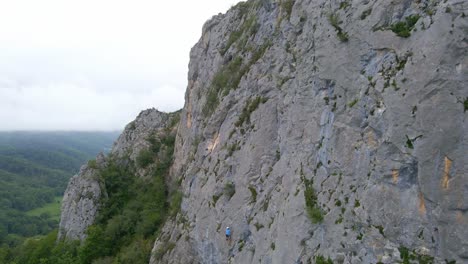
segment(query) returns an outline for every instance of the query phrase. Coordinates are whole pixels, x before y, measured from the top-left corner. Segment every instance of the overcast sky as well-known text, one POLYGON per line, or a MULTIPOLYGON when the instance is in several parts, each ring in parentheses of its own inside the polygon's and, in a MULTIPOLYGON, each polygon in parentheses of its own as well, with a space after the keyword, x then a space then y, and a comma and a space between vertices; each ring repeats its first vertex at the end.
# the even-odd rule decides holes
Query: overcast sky
POLYGON ((16 0, 12 1, 0 1, 0 130, 119 130, 136 117, 140 110, 154 107, 162 111, 174 111, 183 107, 190 49, 200 38, 203 23, 214 15, 225 11, 240 0, 186 0, 182 1, 100 0, 40 0, 16 0))

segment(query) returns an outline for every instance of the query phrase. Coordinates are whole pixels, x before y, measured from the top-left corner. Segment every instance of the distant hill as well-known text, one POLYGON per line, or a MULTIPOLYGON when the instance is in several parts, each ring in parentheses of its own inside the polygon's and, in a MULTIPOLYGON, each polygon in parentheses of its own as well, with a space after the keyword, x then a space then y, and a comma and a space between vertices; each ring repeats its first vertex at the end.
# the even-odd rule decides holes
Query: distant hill
POLYGON ((120 132, 0 132, 0 243, 5 242, 13 243, 15 241, 4 241, 13 238, 7 235, 31 236, 39 234, 44 234, 57 227, 58 223, 56 216, 50 214, 60 207, 56 197, 62 196, 70 177, 74 175, 86 161, 92 159, 100 152, 108 152, 111 148, 114 141, 118 136, 120 132), (39 216, 36 212, 43 212, 39 216))

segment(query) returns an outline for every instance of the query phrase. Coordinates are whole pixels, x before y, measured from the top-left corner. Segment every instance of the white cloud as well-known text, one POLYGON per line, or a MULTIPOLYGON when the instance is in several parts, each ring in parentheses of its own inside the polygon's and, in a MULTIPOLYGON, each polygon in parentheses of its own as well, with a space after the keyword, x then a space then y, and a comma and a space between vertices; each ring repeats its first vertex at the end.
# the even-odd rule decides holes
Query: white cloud
POLYGON ((200 37, 203 23, 213 15, 225 11, 239 0, 160 1, 124 0, 94 0, 68 1, 58 0, 26 1, 16 0, 0 2, 0 130, 27 130, 31 129, 52 130, 62 129, 71 130, 106 130, 121 129, 143 109, 154 107, 163 111, 175 111, 183 106, 190 49, 200 37))
POLYGON ((76 129, 81 130, 100 130, 121 129, 123 125, 134 119, 140 110, 159 105, 161 110, 174 111, 178 109, 172 103, 183 97, 183 91, 167 86, 149 91, 135 92, 131 90, 119 90, 110 95, 90 88, 58 83, 45 86, 33 86, 7 89, 3 88, 0 92, 3 101, 8 103, 1 107, 0 118, 3 122, 2 126, 7 129, 24 130, 76 129), (47 102, 46 104, 38 102, 47 102))

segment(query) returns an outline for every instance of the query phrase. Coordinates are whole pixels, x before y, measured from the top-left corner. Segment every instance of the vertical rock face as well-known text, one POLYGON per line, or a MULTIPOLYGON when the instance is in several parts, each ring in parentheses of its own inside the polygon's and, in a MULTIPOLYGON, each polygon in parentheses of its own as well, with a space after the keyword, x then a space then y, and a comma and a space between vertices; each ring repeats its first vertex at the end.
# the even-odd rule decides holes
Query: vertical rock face
POLYGON ((59 228, 58 239, 61 240, 66 238, 72 240, 83 240, 86 236, 85 232, 87 227, 93 224, 97 214, 102 194, 97 171, 98 168, 105 166, 105 158, 101 153, 96 160, 96 164, 90 165, 90 164, 82 166, 79 173, 71 178, 64 195, 62 202, 61 215, 61 219, 59 228))
MULTIPOLYGON (((100 170, 106 167, 107 159, 110 157, 118 159, 121 162, 135 162, 141 150, 149 148, 148 137, 154 133, 159 133, 168 126, 173 114, 162 113, 154 109, 149 109, 141 112, 137 118, 128 125, 116 141, 108 157, 100 154, 96 159, 83 166, 78 174, 72 177, 64 194, 61 211, 61 218, 59 229, 58 239, 83 240, 86 238, 86 231, 87 227, 93 224, 97 216, 101 204, 102 198, 107 197, 103 183, 100 177, 100 170)), ((147 172, 145 169, 138 169, 137 173, 140 177, 144 177, 147 172)))
MULTIPOLYGON (((181 114, 170 181, 180 183, 184 196, 181 213, 167 221, 154 245, 151 263, 312 263, 329 258, 335 263, 396 263, 414 260, 438 263, 455 260, 459 263, 468 262, 468 157, 467 153, 468 55, 468 2, 459 0, 435 1, 398 0, 394 1, 257 0, 239 4, 225 14, 214 17, 204 25, 202 37, 191 51, 186 102, 181 114), (233 231, 232 241, 225 241, 224 230, 228 225, 233 231)), ((59 237, 84 240, 87 227, 95 221, 102 199, 108 195, 103 193, 98 171, 106 166, 106 158, 99 156, 95 162, 90 162, 71 180, 64 197, 59 237)), ((149 147, 147 137, 168 127, 171 115, 148 109, 129 125, 116 142, 110 156, 137 163, 140 152, 149 147)), ((148 171, 141 167, 136 174, 144 178, 148 171)))
POLYGON ((216 16, 205 24, 202 37, 192 50, 186 99, 178 131, 172 177, 181 182, 185 197, 177 220, 169 221, 155 244, 151 263, 306 263, 329 257, 336 263, 394 263, 410 258, 435 260, 436 264, 445 260, 468 261, 468 157, 467 153, 468 39, 467 1, 440 1, 366 1, 284 0, 279 2, 253 1, 239 4, 225 14, 216 16), (223 236, 226 225, 233 229, 233 239, 229 244, 223 236))

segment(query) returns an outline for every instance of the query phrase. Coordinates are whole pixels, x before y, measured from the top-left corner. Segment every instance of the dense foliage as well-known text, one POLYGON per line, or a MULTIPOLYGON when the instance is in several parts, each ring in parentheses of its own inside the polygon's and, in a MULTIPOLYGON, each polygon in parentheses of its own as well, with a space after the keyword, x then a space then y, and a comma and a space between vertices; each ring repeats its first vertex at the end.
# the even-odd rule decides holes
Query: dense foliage
POLYGON ((47 234, 58 226, 58 220, 45 211, 36 215, 28 212, 33 209, 53 205, 58 212, 60 204, 57 204, 57 197, 61 197, 71 176, 78 171, 79 167, 87 160, 94 157, 98 152, 108 150, 117 136, 117 132, 1 132, 0 137, 0 244, 5 243, 11 246, 21 243, 22 237, 28 237, 40 234, 47 234))
POLYGON ((102 176, 105 182, 106 190, 109 195, 108 199, 104 202, 103 209, 99 212, 99 216, 95 224, 88 229, 88 238, 80 249, 80 258, 83 263, 90 263, 96 259, 110 257, 116 258, 117 260, 126 259, 134 259, 133 263, 147 263, 156 231, 160 227, 164 220, 168 210, 166 186, 164 180, 164 175, 159 173, 154 173, 150 179, 141 179, 131 174, 127 167, 121 167, 115 164, 112 164, 102 172, 102 176), (133 248, 138 248, 139 256, 129 256, 135 253, 133 248))
POLYGON ((175 192, 169 196, 165 179, 172 161, 175 137, 168 132, 166 136, 153 136, 148 139, 152 146, 145 155, 149 155, 152 163, 145 164, 145 168, 151 168, 151 174, 144 178, 136 177, 135 172, 139 164, 134 164, 128 160, 117 159, 109 156, 107 166, 100 170, 100 178, 107 194, 94 225, 90 226, 87 231, 88 237, 82 244, 70 242, 61 242, 55 246, 56 231, 40 239, 32 239, 15 248, 6 248, 0 249, 0 263, 16 263, 37 264, 68 263, 77 264, 100 263, 148 263, 154 240, 159 229, 167 218, 176 214, 180 207, 182 197, 180 192, 175 192))
POLYGON ((412 15, 410 16, 405 18, 405 21, 401 21, 391 25, 391 30, 397 35, 401 37, 406 38, 410 37, 412 29, 414 28, 416 24, 420 17, 419 15, 412 15))

